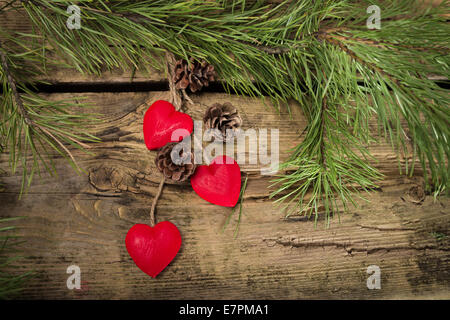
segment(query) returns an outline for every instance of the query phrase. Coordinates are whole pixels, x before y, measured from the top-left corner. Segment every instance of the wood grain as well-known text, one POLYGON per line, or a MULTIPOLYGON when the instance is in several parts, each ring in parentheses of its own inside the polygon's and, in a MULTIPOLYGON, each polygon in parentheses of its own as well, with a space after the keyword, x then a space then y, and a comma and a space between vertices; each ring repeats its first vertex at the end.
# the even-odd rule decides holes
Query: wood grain
MULTIPOLYGON (((35 277, 28 282, 22 297, 28 299, 322 299, 330 298, 345 299, 450 298, 449 237, 438 240, 436 234, 448 235, 450 224, 449 200, 445 197, 434 202, 432 197, 421 192, 423 180, 419 173, 410 179, 399 175, 395 155, 385 143, 371 147, 380 168, 386 176, 379 189, 366 197, 370 202, 358 201, 360 206, 334 220, 330 229, 324 229, 322 216, 316 229, 313 221, 300 217, 286 219, 268 198, 271 177, 259 175, 259 165, 243 165, 242 170, 249 178, 244 204, 244 213, 238 239, 233 239, 236 216, 223 234, 220 230, 232 209, 211 205, 197 196, 188 183, 166 185, 157 208, 157 220, 171 220, 181 231, 183 242, 181 250, 173 262, 155 279, 149 278, 135 266, 125 249, 124 240, 127 231, 135 223, 148 223, 151 200, 157 189, 160 176, 154 165, 155 152, 147 151, 141 131, 143 113, 153 100, 168 98, 167 92, 146 93, 107 93, 85 94, 95 104, 104 121, 101 126, 87 129, 102 136, 103 142, 92 146, 93 156, 75 153, 87 174, 77 175, 61 160, 57 160, 58 178, 43 177, 41 181, 36 180, 24 199, 18 200, 20 174, 1 178, 6 188, 0 195, 0 216, 28 216, 21 225, 20 233, 27 241, 23 249, 25 257, 17 267, 17 271, 35 270, 35 277), (84 290, 68 291, 66 268, 73 264, 81 268, 84 290), (382 290, 367 290, 367 267, 374 264, 381 267, 382 290)), ((214 102, 231 101, 243 115, 245 128, 278 128, 280 132, 280 159, 284 159, 291 147, 301 139, 299 135, 306 123, 295 103, 290 106, 294 113, 291 118, 284 107, 278 115, 270 105, 264 105, 260 100, 219 94, 204 94, 192 97, 196 103, 185 111, 195 119, 200 119, 206 106, 214 102)), ((70 94, 52 94, 49 99, 68 98, 70 94)), ((0 167, 6 168, 6 154, 0 157, 0 167)))
MULTIPOLYGON (((244 203, 244 213, 238 238, 233 238, 236 216, 223 234, 220 230, 232 209, 211 205, 198 197, 188 183, 167 183, 156 211, 158 221, 171 220, 181 231, 183 244, 177 258, 155 279, 151 279, 138 269, 126 252, 124 241, 128 229, 135 223, 148 223, 150 206, 160 180, 154 164, 155 153, 146 150, 142 134, 142 120, 145 110, 152 101, 169 98, 167 92, 149 92, 125 93, 48 94, 44 96, 55 100, 83 95, 96 106, 93 111, 101 114, 102 124, 86 129, 102 137, 102 142, 91 146, 92 156, 72 150, 86 174, 76 174, 63 159, 56 159, 58 178, 45 175, 34 181, 28 193, 19 200, 21 173, 0 176, 4 188, 0 192, 0 217, 28 216, 20 224, 19 234, 24 237, 23 258, 15 267, 16 272, 33 270, 35 275, 27 284, 20 298, 29 299, 337 299, 450 299, 450 199, 444 198, 435 199, 423 192, 423 178, 420 170, 411 178, 400 175, 395 154, 386 142, 369 146, 376 159, 374 164, 385 176, 378 189, 365 197, 368 201, 358 200, 358 207, 334 219, 330 229, 325 229, 321 214, 317 228, 311 219, 296 217, 286 218, 269 198, 271 176, 260 175, 261 165, 241 165, 243 174, 249 177, 244 203), (368 290, 366 285, 368 265, 378 265, 381 269, 382 290, 368 290), (82 290, 67 290, 67 267, 74 264, 81 268, 82 290)), ((297 105, 290 103, 291 116, 284 106, 278 114, 270 103, 264 104, 261 100, 214 93, 191 95, 196 104, 184 110, 195 119, 201 119, 205 108, 212 103, 229 101, 239 109, 244 121, 244 129, 280 129, 280 161, 286 159, 290 149, 299 142, 306 122, 297 105)), ((56 68, 43 78, 52 83, 88 83, 94 86, 100 83, 130 83, 131 72, 119 70, 103 73, 100 77, 86 76, 56 68)), ((30 32, 30 25, 19 12, 1 16, 0 26, 23 32, 30 32)), ((146 74, 138 71, 132 82, 163 81, 165 76, 157 71, 146 74)), ((0 154, 0 168, 8 169, 8 154, 0 154)))

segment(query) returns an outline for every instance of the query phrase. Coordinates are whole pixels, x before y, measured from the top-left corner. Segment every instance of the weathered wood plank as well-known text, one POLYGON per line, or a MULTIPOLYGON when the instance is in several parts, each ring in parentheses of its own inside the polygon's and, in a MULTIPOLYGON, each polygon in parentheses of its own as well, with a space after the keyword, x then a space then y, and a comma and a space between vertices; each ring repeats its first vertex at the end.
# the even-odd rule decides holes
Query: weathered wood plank
MULTIPOLYGON (((421 194, 422 179, 419 174, 413 178, 399 177, 394 153, 386 143, 373 146, 372 150, 379 161, 377 165, 387 176, 379 190, 368 196, 369 202, 359 201, 360 207, 341 217, 341 223, 334 219, 331 229, 324 229, 322 216, 316 229, 313 221, 303 218, 284 219, 282 214, 268 198, 270 178, 257 173, 258 166, 243 165, 242 170, 250 175, 244 203, 244 214, 238 239, 233 239, 234 220, 223 235, 220 231, 231 209, 212 205, 199 198, 187 183, 166 185, 157 208, 157 220, 171 220, 180 228, 183 240, 182 249, 170 266, 155 279, 149 278, 136 267, 126 252, 124 241, 127 230, 135 223, 147 223, 151 202, 160 178, 153 164, 155 153, 145 148, 141 131, 144 102, 169 97, 165 92, 86 94, 102 115, 105 124, 90 129, 100 134, 104 141, 93 146, 94 157, 75 153, 88 175, 76 175, 64 161, 56 161, 60 177, 55 179, 45 176, 41 181, 36 180, 26 197, 18 201, 20 174, 0 178, 7 188, 0 195, 0 216, 28 216, 21 225, 20 233, 27 241, 19 270, 36 270, 36 276, 28 282, 23 298, 92 299, 174 299, 187 298, 248 299, 349 298, 365 299, 398 298, 450 298, 449 240, 450 220, 449 199, 444 198, 434 202, 431 196, 421 194), (80 267, 87 289, 80 292, 69 291, 66 286, 66 268, 74 263, 80 267), (366 286, 366 268, 373 264, 381 267, 382 290, 368 290, 366 286), (448 236, 438 241, 436 233, 448 236)), ((279 128, 281 161, 288 155, 287 150, 298 142, 305 123, 298 107, 292 104, 293 118, 283 108, 279 115, 259 100, 218 94, 192 96, 196 104, 185 111, 195 119, 201 119, 205 106, 215 102, 229 101, 238 107, 244 118, 244 128, 279 128)), ((1 155, 0 167, 6 167, 6 155, 1 155)), ((50 99, 70 97, 66 95, 49 95, 50 99)))

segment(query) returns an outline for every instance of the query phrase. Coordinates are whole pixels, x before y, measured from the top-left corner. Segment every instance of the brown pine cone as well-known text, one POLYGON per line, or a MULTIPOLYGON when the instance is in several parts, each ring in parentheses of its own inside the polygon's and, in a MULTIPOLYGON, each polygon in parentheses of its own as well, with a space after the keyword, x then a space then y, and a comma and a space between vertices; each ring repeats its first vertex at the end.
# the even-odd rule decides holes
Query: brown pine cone
POLYGON ((187 61, 183 59, 177 61, 174 68, 173 79, 176 89, 186 89, 188 86, 192 92, 200 91, 204 86, 207 87, 210 81, 214 81, 216 73, 213 66, 209 64, 205 61, 200 62, 194 60, 192 57, 190 60, 190 66, 187 61))
POLYGON ((211 130, 215 138, 220 141, 228 141, 236 135, 237 131, 242 125, 242 120, 236 108, 230 103, 220 104, 216 103, 209 107, 206 111, 204 116, 203 121, 205 125, 205 130, 212 129, 218 129, 216 130, 211 130))
POLYGON ((196 166, 194 163, 193 153, 189 152, 185 152, 181 149, 179 157, 174 156, 174 162, 172 159, 172 155, 171 155, 173 148, 178 143, 169 143, 163 147, 159 150, 155 160, 155 163, 157 167, 163 174, 166 178, 171 179, 175 181, 185 181, 195 172, 196 166), (187 164, 185 160, 190 160, 187 164))

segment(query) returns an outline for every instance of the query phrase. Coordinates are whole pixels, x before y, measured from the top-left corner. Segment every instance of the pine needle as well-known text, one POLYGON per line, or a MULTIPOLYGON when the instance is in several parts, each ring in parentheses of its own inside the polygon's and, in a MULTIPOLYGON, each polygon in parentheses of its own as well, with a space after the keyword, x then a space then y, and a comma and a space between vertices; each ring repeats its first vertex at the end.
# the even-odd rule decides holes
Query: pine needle
MULTIPOLYGON (((247 184, 248 176, 247 176, 241 188, 241 189, 238 200, 239 204, 239 211, 238 218, 234 233, 234 238, 236 239, 237 237, 241 221, 243 207, 243 203, 244 195, 247 184)), ((237 206, 236 206, 234 207, 233 207, 232 211, 227 218, 222 229, 223 234, 225 230, 235 212, 237 206)))
POLYGON ((0 300, 13 298, 22 290, 25 283, 33 273, 31 271, 20 274, 9 272, 14 266, 16 262, 23 258, 16 254, 20 251, 17 247, 21 242, 17 240, 21 238, 10 234, 6 231, 13 231, 17 228, 14 226, 9 226, 3 227, 4 224, 19 220, 25 217, 13 217, 9 218, 0 218, 0 233, 6 232, 6 236, 0 236, 0 300))

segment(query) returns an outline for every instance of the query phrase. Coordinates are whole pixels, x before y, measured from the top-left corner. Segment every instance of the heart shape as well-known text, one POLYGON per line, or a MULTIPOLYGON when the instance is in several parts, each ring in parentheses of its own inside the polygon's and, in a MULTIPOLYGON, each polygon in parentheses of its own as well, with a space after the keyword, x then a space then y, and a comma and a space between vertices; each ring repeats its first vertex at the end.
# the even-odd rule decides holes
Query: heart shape
POLYGON ((127 251, 137 266, 145 273, 154 278, 174 259, 180 248, 182 242, 180 233, 177 227, 169 221, 163 221, 152 227, 145 224, 135 224, 128 232, 125 240, 127 251))
POLYGON ((171 142, 179 142, 186 136, 190 135, 193 129, 193 121, 191 117, 184 113, 176 111, 173 105, 167 101, 159 100, 152 104, 146 112, 144 117, 143 128, 144 138, 147 148, 151 150, 160 148, 171 142), (181 129, 177 138, 173 141, 172 140, 172 135, 176 129, 181 129))
POLYGON ((191 184, 195 192, 202 198, 207 201, 217 205, 229 207, 234 207, 238 201, 241 185, 241 177, 240 168, 233 158, 224 155, 214 158, 209 166, 203 165, 198 167, 195 173, 191 178, 191 184))

